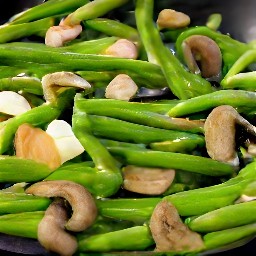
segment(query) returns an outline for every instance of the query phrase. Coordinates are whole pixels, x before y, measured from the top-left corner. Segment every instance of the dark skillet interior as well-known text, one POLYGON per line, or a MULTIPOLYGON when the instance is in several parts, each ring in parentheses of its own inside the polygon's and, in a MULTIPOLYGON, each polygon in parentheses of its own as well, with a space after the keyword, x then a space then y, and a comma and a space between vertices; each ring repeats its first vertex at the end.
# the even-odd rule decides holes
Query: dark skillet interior
MULTIPOLYGON (((185 12, 186 14, 190 15, 192 21, 192 25, 204 25, 209 15, 213 13, 221 13, 223 19, 220 31, 224 33, 228 33, 233 37, 244 42, 248 42, 252 40, 256 40, 256 0, 196 0, 192 1, 186 0, 157 0, 156 3, 156 8, 160 10, 160 9, 168 7, 174 9, 185 12)), ((12 256, 19 255, 48 255, 38 242, 33 240, 9 236, 0 234, 0 255, 12 256)), ((9 0, 5 2, 5 6, 1 6, 0 11, 0 23, 4 22, 13 15, 22 10, 22 8, 27 8, 43 1, 41 0, 33 0, 25 1, 9 0)), ((256 241, 254 240, 245 245, 231 250, 220 253, 217 255, 255 255, 256 241)))

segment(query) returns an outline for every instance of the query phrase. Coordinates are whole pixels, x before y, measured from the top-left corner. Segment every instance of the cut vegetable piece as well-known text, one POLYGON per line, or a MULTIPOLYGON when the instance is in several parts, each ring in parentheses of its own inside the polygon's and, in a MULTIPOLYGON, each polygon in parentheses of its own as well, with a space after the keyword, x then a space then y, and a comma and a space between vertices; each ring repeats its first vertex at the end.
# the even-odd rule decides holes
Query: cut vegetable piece
POLYGON ((72 130, 72 128, 66 121, 62 120, 53 120, 48 126, 46 130, 47 134, 49 134, 53 139, 59 152, 61 160, 61 164, 83 153, 84 152, 84 148, 74 134, 72 130))
POLYGON ((4 91, 0 92, 0 112, 10 115, 15 116, 26 112, 31 109, 31 107, 28 102, 24 97, 17 93, 12 91, 4 91))

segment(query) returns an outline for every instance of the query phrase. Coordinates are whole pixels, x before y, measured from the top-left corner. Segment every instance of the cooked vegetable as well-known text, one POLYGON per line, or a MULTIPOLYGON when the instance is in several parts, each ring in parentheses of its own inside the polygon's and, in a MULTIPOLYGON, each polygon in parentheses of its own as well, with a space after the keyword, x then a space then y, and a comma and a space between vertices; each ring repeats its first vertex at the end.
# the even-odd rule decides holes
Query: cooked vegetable
POLYGON ((41 3, 10 18, 0 29, 0 183, 0 233, 36 239, 46 251, 64 255, 128 254, 130 250, 133 254, 168 255, 206 254, 213 249, 230 248, 244 239, 251 239, 256 233, 254 212, 256 195, 255 126, 255 43, 244 43, 221 32, 221 15, 215 12, 205 20, 205 26, 197 26, 193 17, 174 9, 174 3, 149 0, 98 0, 90 1, 52 0, 41 3))

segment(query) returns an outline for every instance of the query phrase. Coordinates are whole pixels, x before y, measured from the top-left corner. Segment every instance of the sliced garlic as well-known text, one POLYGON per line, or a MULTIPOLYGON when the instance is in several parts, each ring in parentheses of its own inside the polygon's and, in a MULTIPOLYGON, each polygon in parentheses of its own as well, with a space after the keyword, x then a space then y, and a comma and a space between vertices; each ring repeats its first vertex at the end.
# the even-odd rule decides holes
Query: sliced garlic
POLYGON ((17 93, 12 91, 3 91, 1 92, 0 93, 0 112, 6 114, 14 116, 22 114, 30 110, 31 108, 30 104, 28 102, 24 97, 17 93))
POLYGON ((75 136, 70 125, 65 121, 63 120, 53 120, 48 126, 46 131, 53 139, 59 152, 61 159, 61 163, 63 163, 79 155, 84 152, 84 148, 83 147, 79 141, 75 136))

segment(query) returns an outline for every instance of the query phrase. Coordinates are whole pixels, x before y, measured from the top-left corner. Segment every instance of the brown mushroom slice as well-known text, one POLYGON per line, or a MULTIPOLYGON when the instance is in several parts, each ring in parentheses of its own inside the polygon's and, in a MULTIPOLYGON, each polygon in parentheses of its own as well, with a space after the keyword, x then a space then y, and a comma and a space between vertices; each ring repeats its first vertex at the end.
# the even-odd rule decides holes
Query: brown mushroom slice
POLYGON ((188 26, 190 23, 190 17, 184 13, 183 12, 179 12, 172 9, 163 9, 159 14, 157 20, 157 24, 160 30, 166 28, 173 29, 182 28, 188 26))
POLYGON ((105 55, 109 55, 115 57, 125 58, 130 59, 137 59, 138 55, 138 50, 136 46, 133 42, 126 39, 120 39, 106 49, 104 53, 105 55))
POLYGON ((197 233, 190 230, 181 220, 176 208, 169 202, 164 200, 157 204, 153 212, 151 217, 149 226, 154 240, 156 244, 156 251, 165 252, 184 252, 199 251, 204 248, 204 244, 201 236, 197 233))
POLYGON ((246 128, 247 132, 256 135, 256 128, 252 125, 237 112, 232 106, 226 105, 215 107, 212 111, 208 116, 205 122, 204 128, 205 130, 205 135, 206 147, 208 154, 212 159, 220 161, 229 163, 235 166, 239 165, 239 160, 235 149, 236 145, 235 137, 236 133, 236 123, 246 128))
POLYGON ((57 253, 63 256, 71 256, 76 252, 78 245, 76 238, 72 235, 65 231, 65 225, 68 219, 68 215, 63 200, 59 199, 55 199, 46 210, 44 216, 40 222, 38 226, 37 237, 38 235, 38 240, 43 247, 48 251, 57 253))
POLYGON ((97 208, 94 199, 90 193, 88 192, 86 188, 81 185, 74 182, 62 180, 56 180, 52 181, 44 181, 36 183, 27 188, 25 192, 31 194, 38 196, 47 197, 61 197, 66 199, 69 203, 72 208, 73 213, 71 217, 65 226, 67 230, 78 232, 84 230, 88 227, 93 224, 94 221, 97 216, 97 208))
POLYGON ((20 125, 17 130, 15 136, 14 143, 16 155, 18 157, 26 159, 31 159, 48 165, 50 169, 54 170, 61 165, 61 159, 60 155, 53 138, 49 135, 43 130, 39 128, 34 127, 29 124, 23 123, 25 124, 20 125))
POLYGON ((139 167, 130 165, 123 168, 123 173, 124 179, 123 186, 126 190, 142 194, 153 195, 159 195, 165 192, 169 188, 173 181, 175 176, 175 170, 169 169, 151 168, 139 167))
POLYGON ((200 74, 206 78, 218 77, 221 73, 222 61, 222 55, 219 47, 215 41, 210 38, 206 36, 200 35, 193 35, 184 40, 182 44, 183 53, 184 59, 190 71, 196 74, 200 74), (200 62, 200 68, 198 67, 197 62, 200 62))
POLYGON ((73 87, 83 89, 89 89, 92 87, 91 86, 86 80, 79 76, 71 72, 68 72, 62 71, 60 72, 56 72, 48 74, 42 77, 42 85, 43 89, 44 97, 47 102, 54 102, 56 99, 55 91, 60 87, 73 87))
POLYGON ((138 89, 138 87, 134 81, 133 82, 132 78, 125 74, 119 74, 110 82, 106 88, 105 92, 105 96, 106 98, 115 99, 121 100, 128 101, 133 97, 134 97, 138 89))

